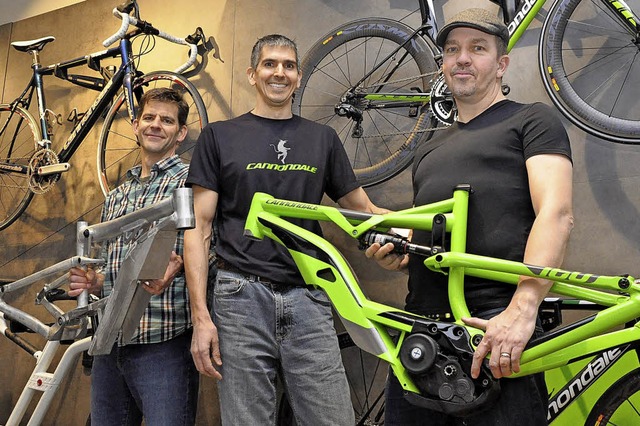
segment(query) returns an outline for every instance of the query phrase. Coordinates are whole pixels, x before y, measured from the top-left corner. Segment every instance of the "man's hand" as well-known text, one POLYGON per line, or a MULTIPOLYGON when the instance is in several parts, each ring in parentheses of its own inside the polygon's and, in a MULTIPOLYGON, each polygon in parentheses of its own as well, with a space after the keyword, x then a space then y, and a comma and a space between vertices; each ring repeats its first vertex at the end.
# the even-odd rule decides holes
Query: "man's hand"
POLYGON ((70 268, 69 275, 69 290, 68 295, 72 297, 76 297, 81 294, 84 290, 88 290, 92 294, 99 294, 104 284, 104 275, 95 271, 92 267, 88 267, 86 271, 78 267, 70 268))
POLYGON ((209 317, 208 320, 199 321, 197 325, 194 323, 191 347, 191 352, 196 368, 200 373, 218 380, 222 380, 222 376, 216 368, 221 366, 222 362, 220 353, 217 329, 209 317))
POLYGON ((365 254, 367 258, 373 259, 383 268, 389 270, 399 270, 403 271, 407 269, 409 259, 408 255, 400 255, 393 253, 394 247, 393 243, 388 243, 381 247, 379 243, 374 243, 366 249, 365 254))
POLYGON ((163 279, 144 280, 140 280, 140 283, 144 289, 144 290, 153 295, 161 295, 168 286, 172 283, 175 277, 183 268, 183 260, 181 256, 172 251, 168 266, 165 272, 163 279))
POLYGON ((467 325, 485 330, 485 334, 474 354, 471 370, 472 378, 478 378, 482 363, 488 354, 490 354, 489 365, 493 376, 499 379, 520 371, 520 358, 525 346, 534 333, 536 317, 530 318, 510 306, 500 314, 489 320, 477 318, 461 318, 467 325))

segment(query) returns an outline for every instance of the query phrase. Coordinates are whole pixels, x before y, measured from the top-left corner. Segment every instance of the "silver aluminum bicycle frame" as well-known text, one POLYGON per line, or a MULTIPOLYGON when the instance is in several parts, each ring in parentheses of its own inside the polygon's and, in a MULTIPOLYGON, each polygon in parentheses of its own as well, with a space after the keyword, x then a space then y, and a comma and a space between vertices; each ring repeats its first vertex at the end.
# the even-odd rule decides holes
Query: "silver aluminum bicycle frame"
MULTIPOLYGON (((195 226, 192 190, 188 188, 178 188, 173 195, 160 202, 113 220, 90 226, 83 222, 78 223, 76 255, 45 269, 1 287, 0 296, 0 332, 4 333, 6 329, 6 318, 20 323, 47 339, 44 349, 35 353, 36 365, 5 426, 15 426, 19 425, 34 395, 42 391, 42 395, 27 425, 37 425, 41 424, 60 385, 75 364, 79 354, 89 349, 95 354, 108 353, 121 330, 126 342, 132 336, 151 295, 143 290, 138 291, 137 281, 146 264, 152 268, 158 265, 157 258, 147 264, 147 257, 152 250, 155 257, 168 259, 175 239, 159 238, 163 230, 179 230, 190 229, 195 226), (86 290, 78 299, 77 307, 65 313, 44 297, 45 293, 68 283, 67 271, 72 267, 101 266, 105 260, 87 256, 93 244, 104 242, 122 235, 130 239, 130 247, 110 297, 90 303, 86 290), (42 304, 55 318, 54 324, 50 326, 21 310, 11 306, 4 300, 4 295, 27 287, 52 276, 63 274, 60 277, 46 284, 36 298, 36 304, 42 304), (74 341, 65 351, 53 373, 48 372, 62 340, 74 341), (86 337, 90 324, 89 317, 96 315, 100 318, 100 324, 93 337, 86 337)), ((146 275, 139 278, 151 278, 146 275)))

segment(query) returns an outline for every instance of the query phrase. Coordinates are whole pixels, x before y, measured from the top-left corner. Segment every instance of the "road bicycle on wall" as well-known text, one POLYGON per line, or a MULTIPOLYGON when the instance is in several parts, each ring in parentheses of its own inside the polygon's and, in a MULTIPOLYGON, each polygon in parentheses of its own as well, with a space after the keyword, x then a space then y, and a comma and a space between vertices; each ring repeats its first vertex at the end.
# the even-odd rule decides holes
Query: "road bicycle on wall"
MULTIPOLYGON (((103 42, 106 48, 117 42, 117 46, 81 57, 43 67, 40 62, 40 53, 47 44, 55 40, 52 36, 26 41, 12 42, 11 47, 31 55, 33 74, 24 91, 12 102, 0 105, 0 230, 9 226, 24 212, 34 195, 47 192, 70 167, 69 162, 80 145, 99 120, 104 118, 97 149, 97 167, 100 186, 105 195, 119 184, 128 169, 140 162, 136 139, 131 127, 139 99, 146 90, 156 87, 172 87, 180 92, 191 108, 187 122, 189 132, 178 152, 187 163, 201 129, 208 121, 207 111, 200 95, 188 78, 206 65, 207 51, 216 47, 214 38, 207 40, 201 28, 185 38, 179 38, 161 31, 148 22, 141 20, 136 0, 130 0, 112 11, 123 22, 118 32, 103 42), (82 87, 100 92, 86 113, 69 116, 76 124, 59 152, 52 150, 53 125, 61 120, 46 106, 43 76, 53 76, 82 87), (136 68, 137 59, 150 50, 133 53, 132 41, 139 35, 159 37, 172 43, 188 46, 190 50, 188 61, 174 71, 157 71, 144 73, 136 68), (100 73, 100 77, 69 74, 68 70, 83 66, 100 73), (37 105, 37 117, 28 111, 35 94, 37 105), (103 64, 113 58, 119 59, 119 66, 103 64), (134 28, 128 33, 129 25, 134 28)), ((219 58, 217 50, 213 56, 219 58)))
POLYGON ((86 222, 77 222, 76 255, 18 280, 0 283, 0 333, 24 350, 36 360, 35 367, 8 417, 0 417, 0 422, 6 426, 20 425, 36 395, 41 395, 29 417, 28 425, 40 425, 45 419, 54 398, 74 367, 80 354, 88 350, 92 356, 109 353, 119 333, 131 338, 152 295, 139 288, 138 279, 151 272, 145 269, 148 258, 157 275, 157 259, 168 259, 175 243, 175 231, 194 228, 195 222, 191 188, 179 188, 169 198, 113 220, 89 226, 86 222), (78 297, 76 307, 66 311, 55 303, 61 300, 71 300, 61 288, 68 283, 68 272, 71 267, 101 267, 105 260, 90 254, 99 252, 101 244, 122 234, 129 239, 130 245, 115 283, 114 291, 104 299, 90 298, 86 291, 78 297), (52 323, 46 323, 35 316, 15 306, 15 296, 45 281, 35 298, 35 304, 43 307, 52 318, 52 323), (21 335, 28 332, 37 334, 46 341, 40 350, 21 335), (63 354, 54 368, 54 362, 59 353, 63 354))
MULTIPOLYGON (((634 425, 640 423, 640 361, 638 354, 640 335, 640 283, 627 274, 616 276, 597 275, 539 266, 465 253, 468 204, 471 190, 468 185, 458 185, 450 199, 383 215, 374 215, 331 207, 279 199, 258 192, 254 197, 245 227, 245 236, 258 239, 270 238, 287 248, 306 283, 324 289, 344 327, 359 348, 387 363, 406 392, 405 396, 411 403, 456 415, 464 415, 481 409, 500 394, 500 382, 492 377, 486 361, 478 379, 471 379, 470 370, 473 353, 483 336, 483 331, 465 325, 459 318, 470 316, 464 295, 464 276, 472 276, 515 285, 521 276, 540 277, 554 282, 551 293, 603 307, 597 313, 556 329, 528 343, 521 357, 521 371, 513 377, 545 372, 550 396, 549 421, 557 425, 573 424, 598 425, 634 425), (454 322, 437 321, 369 300, 361 290, 357 278, 343 255, 325 239, 294 224, 284 218, 330 221, 362 244, 393 242, 397 251, 423 257, 425 267, 448 275, 448 290, 454 322), (385 233, 392 227, 431 231, 434 237, 431 247, 416 245, 398 236, 385 233)), ((360 419, 360 424, 376 424, 374 418, 360 419)))
MULTIPOLYGON (((417 146, 429 140, 434 131, 444 128, 455 119, 455 106, 441 74, 442 53, 435 43, 438 26, 432 0, 419 0, 422 23, 415 29, 402 22, 385 18, 365 18, 346 23, 331 31, 312 46, 303 59, 301 85, 294 100, 294 112, 304 117, 332 126, 340 136, 361 184, 367 186, 383 182, 398 174, 410 164, 417 146)), ((640 2, 633 0, 554 0, 544 21, 538 46, 538 62, 545 90, 557 108, 575 125, 591 135, 618 143, 640 143, 640 114, 638 90, 640 86, 640 33, 637 25, 640 2)), ((501 6, 510 34, 509 51, 516 44, 547 0, 491 0, 501 6)))

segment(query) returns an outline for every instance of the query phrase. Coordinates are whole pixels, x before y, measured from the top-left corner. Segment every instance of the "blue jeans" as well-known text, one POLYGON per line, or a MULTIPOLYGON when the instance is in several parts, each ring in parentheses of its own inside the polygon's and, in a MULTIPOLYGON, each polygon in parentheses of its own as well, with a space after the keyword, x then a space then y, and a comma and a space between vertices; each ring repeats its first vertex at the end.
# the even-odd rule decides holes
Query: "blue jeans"
POLYGON ((147 426, 164 425, 173 426, 194 424, 197 407, 199 376, 190 354, 191 330, 173 339, 161 343, 129 345, 121 347, 115 346, 109 355, 94 356, 92 369, 91 392, 91 426, 140 425, 143 417, 147 426))
POLYGON ((287 393, 298 425, 351 425, 355 423, 349 389, 341 359, 329 300, 324 292, 310 287, 296 287, 252 281, 237 273, 219 270, 214 291, 213 316, 218 331, 222 361, 221 373, 223 378, 218 384, 222 425, 275 425, 277 404, 276 381, 279 374, 287 393))
MULTIPOLYGON (((458 418, 411 404, 404 397, 404 391, 394 374, 390 370, 389 377, 385 391, 385 426, 418 426, 426 424, 433 426, 509 426, 513 425, 524 426, 538 426, 547 425, 548 396, 543 373, 536 374, 513 379, 500 379, 501 390, 500 395, 492 407, 466 418, 458 418)), ((488 319, 498 314, 502 310, 494 310, 488 315, 482 313, 473 315, 481 318, 488 319)), ((542 328, 538 325, 533 336, 539 336, 542 332, 542 328)))

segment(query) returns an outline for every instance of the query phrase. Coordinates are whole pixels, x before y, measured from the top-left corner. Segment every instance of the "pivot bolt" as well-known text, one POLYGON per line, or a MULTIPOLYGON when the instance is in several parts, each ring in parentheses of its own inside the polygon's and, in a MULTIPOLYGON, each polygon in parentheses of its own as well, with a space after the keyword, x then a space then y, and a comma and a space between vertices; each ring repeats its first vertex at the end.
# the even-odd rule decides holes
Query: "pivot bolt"
POLYGON ((415 360, 420 360, 423 356, 423 352, 420 348, 416 347, 412 349, 410 354, 412 359, 415 360))
POLYGON ((618 284, 621 289, 628 289, 630 286, 630 281, 625 277, 624 277, 620 279, 618 284))
POLYGON ((474 346, 478 346, 481 343, 483 336, 479 334, 477 334, 472 337, 472 343, 474 346))

